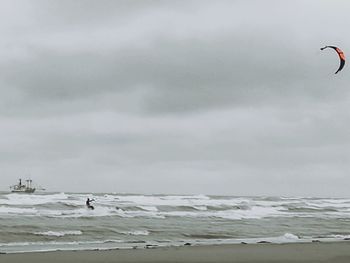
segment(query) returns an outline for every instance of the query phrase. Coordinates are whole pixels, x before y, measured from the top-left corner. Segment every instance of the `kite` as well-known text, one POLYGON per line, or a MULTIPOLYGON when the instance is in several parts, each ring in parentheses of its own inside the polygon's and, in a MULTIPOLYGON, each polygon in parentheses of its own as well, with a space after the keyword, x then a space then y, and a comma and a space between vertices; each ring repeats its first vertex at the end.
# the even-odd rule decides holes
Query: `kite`
POLYGON ((320 49, 323 50, 327 48, 331 48, 335 50, 337 53, 339 57, 340 61, 340 65, 338 69, 335 73, 336 74, 342 70, 345 64, 345 56, 343 51, 337 47, 333 46, 326 46, 320 49))

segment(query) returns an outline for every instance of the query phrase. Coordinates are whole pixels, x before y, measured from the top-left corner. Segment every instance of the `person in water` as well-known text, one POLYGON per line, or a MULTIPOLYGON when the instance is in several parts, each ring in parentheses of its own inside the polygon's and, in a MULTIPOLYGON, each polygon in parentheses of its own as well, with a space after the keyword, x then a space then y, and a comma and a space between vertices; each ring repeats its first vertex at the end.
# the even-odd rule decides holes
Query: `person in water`
POLYGON ((93 199, 91 199, 87 198, 86 203, 87 208, 92 209, 93 211, 94 207, 94 206, 91 205, 91 202, 95 200, 93 199))

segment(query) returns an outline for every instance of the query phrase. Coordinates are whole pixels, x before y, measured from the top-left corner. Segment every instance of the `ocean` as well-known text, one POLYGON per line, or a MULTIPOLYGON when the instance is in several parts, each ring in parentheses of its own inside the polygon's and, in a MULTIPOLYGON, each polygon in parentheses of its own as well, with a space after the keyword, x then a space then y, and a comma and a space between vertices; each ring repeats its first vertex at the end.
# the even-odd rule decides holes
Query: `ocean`
POLYGON ((100 194, 82 193, 49 193, 19 194, 1 192, 0 197, 0 253, 66 250, 79 250, 127 248, 145 248, 169 246, 245 243, 271 242, 276 243, 337 241, 350 239, 350 199, 332 198, 276 197, 250 197, 194 195, 142 195, 107 193, 100 194), (88 197, 94 199, 94 210, 87 209, 85 202, 88 197))

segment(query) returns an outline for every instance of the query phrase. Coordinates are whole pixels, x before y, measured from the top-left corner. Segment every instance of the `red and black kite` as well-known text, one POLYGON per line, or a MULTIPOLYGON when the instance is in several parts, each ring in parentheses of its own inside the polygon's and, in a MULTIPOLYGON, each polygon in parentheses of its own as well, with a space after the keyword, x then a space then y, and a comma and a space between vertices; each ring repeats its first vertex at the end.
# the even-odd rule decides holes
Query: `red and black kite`
POLYGON ((335 73, 336 74, 342 70, 345 64, 345 56, 343 51, 337 47, 333 46, 326 46, 320 49, 323 50, 327 48, 331 48, 335 50, 337 53, 339 57, 340 61, 340 65, 338 69, 335 73))

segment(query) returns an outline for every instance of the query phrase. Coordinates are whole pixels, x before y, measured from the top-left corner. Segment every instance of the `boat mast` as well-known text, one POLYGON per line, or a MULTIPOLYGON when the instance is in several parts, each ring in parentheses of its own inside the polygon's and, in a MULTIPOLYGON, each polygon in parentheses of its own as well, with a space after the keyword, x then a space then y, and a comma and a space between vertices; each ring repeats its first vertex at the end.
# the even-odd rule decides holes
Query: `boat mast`
POLYGON ((30 179, 26 180, 27 185, 26 183, 26 188, 31 188, 32 182, 32 181, 33 180, 30 179))

